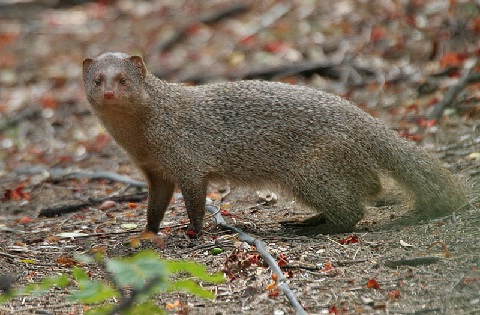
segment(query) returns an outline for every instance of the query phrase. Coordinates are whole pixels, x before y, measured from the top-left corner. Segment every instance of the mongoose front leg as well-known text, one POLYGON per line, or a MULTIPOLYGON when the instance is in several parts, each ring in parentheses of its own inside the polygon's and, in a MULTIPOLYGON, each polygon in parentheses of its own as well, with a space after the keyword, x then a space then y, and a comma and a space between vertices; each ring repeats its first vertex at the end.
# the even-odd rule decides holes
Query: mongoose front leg
POLYGON ((185 182, 180 184, 181 191, 184 197, 185 204, 190 222, 188 229, 196 233, 196 234, 200 233, 203 227, 203 223, 205 214, 206 194, 207 186, 206 182, 200 180, 196 182, 192 181, 185 182))
POLYGON ((160 173, 152 171, 144 171, 148 181, 149 193, 147 217, 147 223, 146 230, 156 233, 158 232, 160 223, 162 220, 170 202, 175 186, 174 182, 168 180, 160 173))

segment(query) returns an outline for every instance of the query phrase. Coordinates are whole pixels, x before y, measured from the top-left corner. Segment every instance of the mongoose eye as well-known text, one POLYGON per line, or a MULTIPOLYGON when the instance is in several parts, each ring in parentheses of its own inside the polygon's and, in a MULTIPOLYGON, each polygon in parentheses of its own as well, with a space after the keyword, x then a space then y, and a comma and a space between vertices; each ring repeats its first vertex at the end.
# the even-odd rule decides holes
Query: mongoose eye
POLYGON ((95 85, 99 86, 101 83, 101 79, 97 79, 94 81, 95 85))
POLYGON ((125 77, 123 77, 119 80, 120 84, 125 85, 127 80, 125 77))

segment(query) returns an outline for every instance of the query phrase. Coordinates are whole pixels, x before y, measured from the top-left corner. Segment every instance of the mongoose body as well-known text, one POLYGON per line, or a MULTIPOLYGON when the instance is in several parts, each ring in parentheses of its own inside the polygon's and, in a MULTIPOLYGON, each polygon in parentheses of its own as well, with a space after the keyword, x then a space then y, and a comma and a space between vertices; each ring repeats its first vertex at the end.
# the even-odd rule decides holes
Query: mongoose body
POLYGON ((195 87, 167 83, 148 72, 141 57, 117 53, 106 53, 94 59, 86 59, 83 64, 86 94, 95 114, 117 142, 122 146, 145 175, 150 187, 146 230, 157 232, 176 185, 182 190, 190 223, 189 228, 198 234, 202 229, 205 210, 205 195, 208 182, 223 179, 248 185, 273 184, 281 186, 306 205, 320 213, 318 231, 331 233, 351 231, 364 214, 363 200, 381 191, 380 174, 391 176, 411 194, 415 201, 415 214, 424 218, 445 215, 458 209, 467 202, 462 184, 435 159, 414 144, 402 139, 382 123, 343 98, 308 87, 261 81, 243 81, 206 85, 195 87))

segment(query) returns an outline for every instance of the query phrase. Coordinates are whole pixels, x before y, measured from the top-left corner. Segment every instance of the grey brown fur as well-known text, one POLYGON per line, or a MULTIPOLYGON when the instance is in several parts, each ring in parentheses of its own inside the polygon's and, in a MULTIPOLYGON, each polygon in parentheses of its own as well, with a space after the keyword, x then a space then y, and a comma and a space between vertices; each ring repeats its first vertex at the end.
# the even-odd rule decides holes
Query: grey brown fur
POLYGON ((94 59, 86 59, 82 65, 87 97, 95 113, 112 136, 128 153, 147 178, 149 187, 147 230, 157 232, 176 185, 182 190, 190 222, 189 228, 198 233, 203 227, 206 188, 209 181, 226 179, 246 184, 277 184, 288 190, 303 203, 320 213, 318 217, 325 220, 326 224, 317 228, 321 232, 343 232, 352 230, 364 213, 363 200, 381 191, 379 173, 391 176, 414 196, 416 214, 424 218, 446 215, 467 203, 463 185, 433 158, 413 144, 400 138, 383 124, 343 98, 307 87, 260 81, 243 81, 192 87, 167 83, 149 73, 140 57, 117 53, 106 53, 94 59))

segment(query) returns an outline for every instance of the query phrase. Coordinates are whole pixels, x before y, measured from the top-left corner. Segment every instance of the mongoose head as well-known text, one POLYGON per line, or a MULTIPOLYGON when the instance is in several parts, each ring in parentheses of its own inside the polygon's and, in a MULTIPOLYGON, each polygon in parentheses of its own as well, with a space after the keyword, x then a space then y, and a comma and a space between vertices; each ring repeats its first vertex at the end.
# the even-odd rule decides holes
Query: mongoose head
POLYGON ((87 98, 95 111, 100 114, 117 113, 133 110, 131 104, 137 104, 145 97, 144 82, 147 72, 143 59, 139 56, 132 56, 122 53, 116 53, 109 52, 101 55, 94 59, 88 58, 83 61, 83 76, 87 98))

